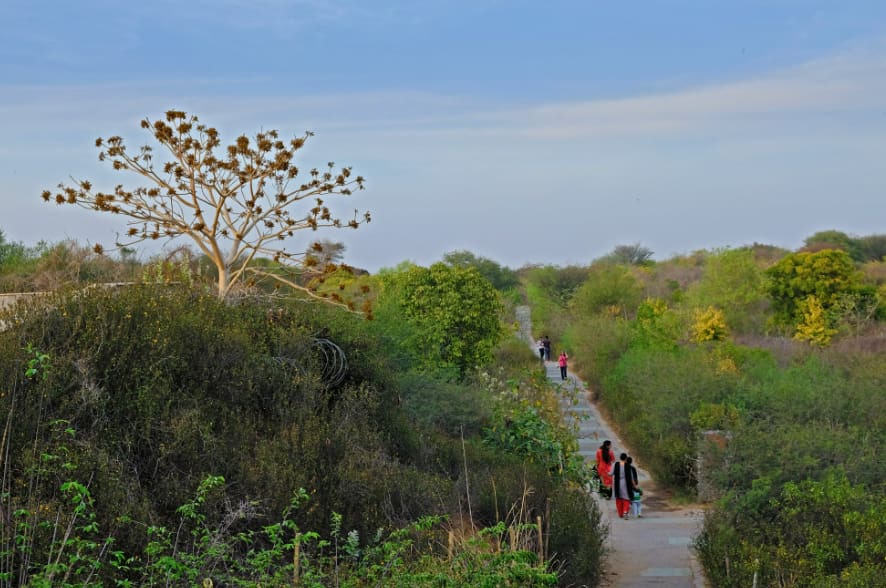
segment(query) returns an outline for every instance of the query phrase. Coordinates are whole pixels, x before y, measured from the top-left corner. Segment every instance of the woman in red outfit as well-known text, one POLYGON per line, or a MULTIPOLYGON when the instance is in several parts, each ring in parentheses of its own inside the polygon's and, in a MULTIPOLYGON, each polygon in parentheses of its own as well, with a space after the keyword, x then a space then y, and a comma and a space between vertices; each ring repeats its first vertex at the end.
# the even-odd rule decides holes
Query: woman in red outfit
POLYGON ((611 498, 612 478, 612 467, 615 460, 614 453, 611 448, 611 440, 605 440, 601 446, 596 452, 596 458, 597 470, 603 486, 609 489, 609 498, 611 498))

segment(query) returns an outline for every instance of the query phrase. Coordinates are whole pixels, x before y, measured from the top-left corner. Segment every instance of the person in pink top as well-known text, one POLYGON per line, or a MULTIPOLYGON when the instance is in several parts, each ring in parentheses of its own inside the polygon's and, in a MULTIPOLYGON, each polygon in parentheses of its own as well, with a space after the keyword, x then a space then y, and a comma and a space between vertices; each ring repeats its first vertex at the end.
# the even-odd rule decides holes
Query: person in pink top
POLYGON ((567 378, 567 364, 568 356, 566 352, 562 351, 559 357, 558 362, 559 366, 561 375, 561 379, 565 381, 567 378))

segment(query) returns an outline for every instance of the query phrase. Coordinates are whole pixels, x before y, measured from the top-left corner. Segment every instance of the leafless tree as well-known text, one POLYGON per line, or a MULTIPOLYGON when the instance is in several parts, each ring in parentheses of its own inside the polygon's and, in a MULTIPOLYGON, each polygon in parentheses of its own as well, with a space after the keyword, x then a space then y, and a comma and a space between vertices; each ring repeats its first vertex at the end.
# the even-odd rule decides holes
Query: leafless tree
MULTIPOLYGON (((132 172, 149 184, 129 190, 118 184, 111 192, 95 191, 90 181, 72 179, 72 185, 58 184, 58 192, 43 191, 43 200, 126 216, 126 235, 116 241, 119 248, 150 240, 188 237, 216 266, 218 297, 225 299, 236 284, 266 277, 317 296, 311 289, 299 284, 295 277, 304 267, 307 248, 289 251, 283 243, 298 231, 325 228, 355 228, 370 220, 370 214, 355 211, 352 219, 344 221, 334 215, 323 199, 329 196, 347 196, 364 187, 364 178, 352 175, 351 167, 336 168, 334 164, 304 173, 294 164, 295 155, 312 135, 311 131, 284 143, 276 130, 260 131, 251 138, 243 134, 224 148, 217 130, 200 123, 196 116, 170 109, 163 120, 143 120, 140 126, 150 132, 166 159, 155 164, 153 147, 145 144, 135 154, 127 152, 123 137, 98 138, 99 161, 109 161, 115 170, 132 172), (274 263, 253 263, 263 258, 274 263)), ((332 302, 347 305, 343 299, 331 295, 332 302)))

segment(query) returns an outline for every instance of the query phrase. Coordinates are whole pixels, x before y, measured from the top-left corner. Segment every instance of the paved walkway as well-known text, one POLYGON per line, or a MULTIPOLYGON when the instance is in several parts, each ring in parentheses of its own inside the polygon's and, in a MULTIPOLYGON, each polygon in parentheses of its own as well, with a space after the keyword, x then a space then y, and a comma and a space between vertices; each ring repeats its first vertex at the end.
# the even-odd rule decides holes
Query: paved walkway
MULTIPOLYGON (((691 543, 701 523, 701 511, 696 508, 675 506, 668 501, 635 456, 641 486, 644 490, 642 519, 620 520, 615 511, 615 501, 595 497, 609 529, 607 541, 608 552, 602 585, 615 588, 652 587, 703 588, 707 586, 691 547, 691 543)), ((614 453, 631 452, 603 418, 597 408, 590 400, 590 394, 582 382, 571 373, 566 381, 562 382, 557 361, 544 362, 548 378, 558 386, 562 386, 561 406, 568 418, 578 418, 578 439, 580 452, 588 461, 594 462, 596 450, 605 439, 611 439, 614 453)), ((524 337, 536 348, 529 332, 529 307, 519 307, 517 319, 521 325, 524 337)))

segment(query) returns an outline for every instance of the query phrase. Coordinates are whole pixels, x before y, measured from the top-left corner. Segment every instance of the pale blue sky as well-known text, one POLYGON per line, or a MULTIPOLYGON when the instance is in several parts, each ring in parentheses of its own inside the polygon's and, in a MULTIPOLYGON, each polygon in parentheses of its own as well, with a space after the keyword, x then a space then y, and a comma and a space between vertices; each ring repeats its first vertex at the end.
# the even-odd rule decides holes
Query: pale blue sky
POLYGON ((374 222, 358 230, 306 235, 288 245, 295 250, 316 236, 346 242, 348 262, 372 270, 408 259, 426 265, 457 249, 467 249, 515 268, 527 263, 586 263, 620 244, 642 242, 660 259, 694 250, 762 242, 796 249, 814 231, 834 228, 858 235, 886 232, 886 3, 881 0, 534 1, 476 0, 145 0, 141 2, 4 0, 0 5, 0 227, 9 239, 32 244, 40 239, 112 244, 122 219, 41 203, 39 193, 71 177, 96 179, 103 187, 133 180, 109 172, 96 160, 95 137, 121 134, 134 146, 146 139, 137 122, 176 107, 194 113, 229 137, 271 127, 293 136, 309 129, 317 134, 303 153, 302 168, 336 160, 368 178, 367 189, 340 207, 372 211, 374 222))

